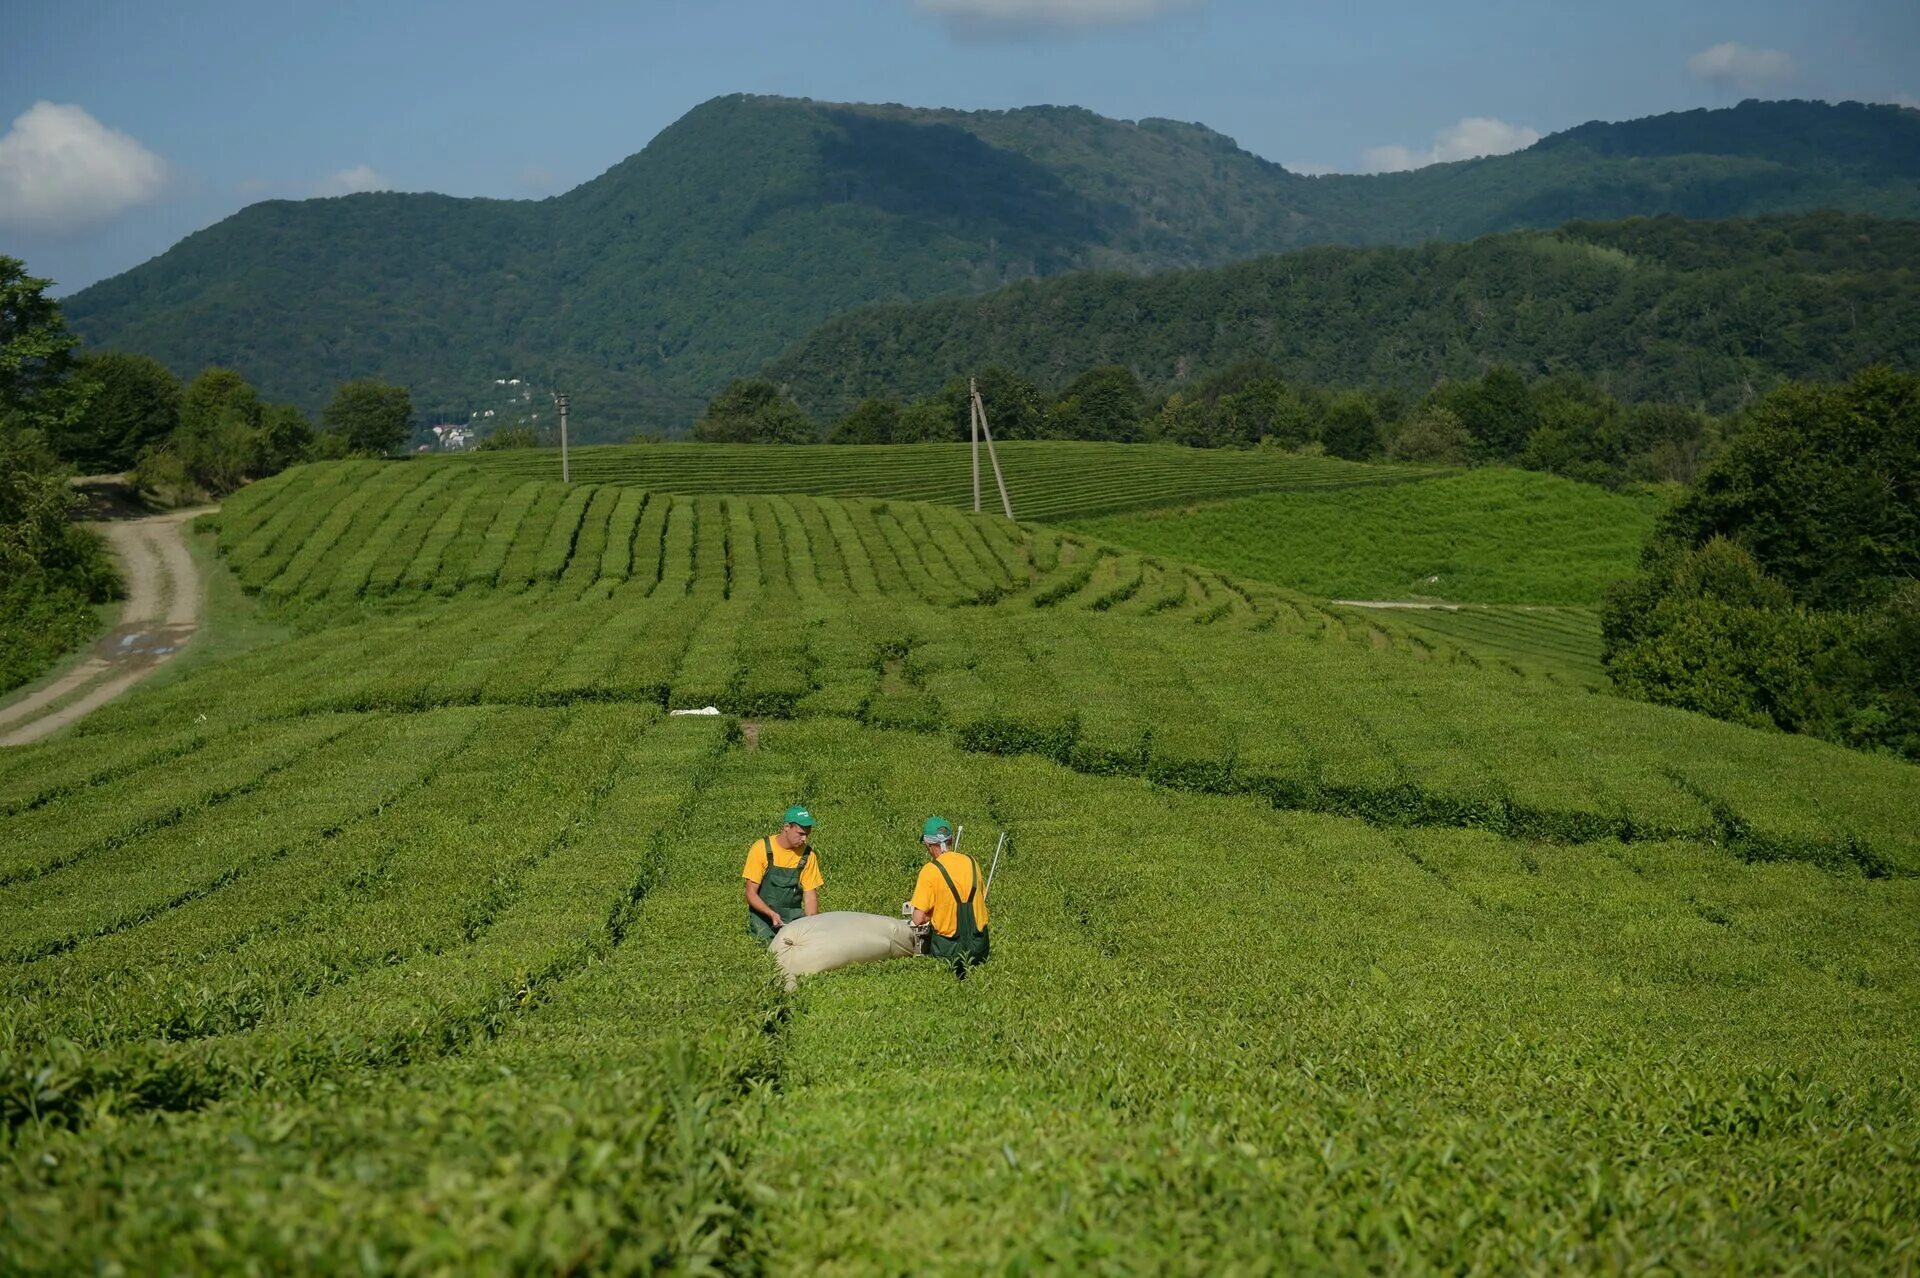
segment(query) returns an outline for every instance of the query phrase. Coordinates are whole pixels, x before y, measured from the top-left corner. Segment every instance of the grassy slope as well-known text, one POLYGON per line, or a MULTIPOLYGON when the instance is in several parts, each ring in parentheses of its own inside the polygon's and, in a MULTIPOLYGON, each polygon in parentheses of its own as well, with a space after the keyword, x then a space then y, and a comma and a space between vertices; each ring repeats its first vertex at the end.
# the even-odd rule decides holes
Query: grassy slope
POLYGON ((1659 497, 1622 495, 1547 475, 1503 468, 1485 468, 1417 484, 1328 492, 1258 496, 1186 508, 1077 520, 1073 528, 1110 541, 1330 598, 1374 600, 1440 600, 1465 603, 1597 605, 1607 583, 1630 574, 1659 509, 1659 497))
POLYGON ((1832 1268, 1893 1269, 1917 1242, 1920 1128, 1910 1046, 1920 1028, 1920 819, 1911 767, 1521 680, 1348 630, 1301 598, 924 506, 769 497, 640 500, 631 488, 477 482, 471 469, 315 466, 246 491, 220 514, 222 542, 242 584, 336 622, 136 692, 68 738, 0 756, 0 1268, 276 1268, 902 1271, 1034 1267, 1413 1269, 1761 1269, 1785 1253, 1832 1268), (796 797, 819 812, 830 907, 891 912, 916 858, 911 835, 927 809, 1018 836, 996 890, 994 962, 964 985, 924 962, 825 976, 783 996, 739 930, 738 850, 796 797), (723 722, 663 718, 660 704, 710 696, 777 716, 749 752, 723 722), (961 604, 975 580, 999 584, 996 604, 961 604), (970 1238, 965 1254, 924 1248, 939 1235, 970 1238))

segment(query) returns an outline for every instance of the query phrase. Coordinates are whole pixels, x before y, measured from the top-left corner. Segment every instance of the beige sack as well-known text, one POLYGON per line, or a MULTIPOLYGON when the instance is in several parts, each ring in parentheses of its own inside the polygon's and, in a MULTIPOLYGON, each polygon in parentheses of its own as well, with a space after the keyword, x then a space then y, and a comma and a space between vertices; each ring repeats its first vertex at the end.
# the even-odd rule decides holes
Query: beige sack
POLYGON ((906 920, 879 915, 838 910, 796 920, 782 927, 768 947, 792 989, 799 975, 822 972, 860 963, 912 956, 915 952, 911 928, 906 920))

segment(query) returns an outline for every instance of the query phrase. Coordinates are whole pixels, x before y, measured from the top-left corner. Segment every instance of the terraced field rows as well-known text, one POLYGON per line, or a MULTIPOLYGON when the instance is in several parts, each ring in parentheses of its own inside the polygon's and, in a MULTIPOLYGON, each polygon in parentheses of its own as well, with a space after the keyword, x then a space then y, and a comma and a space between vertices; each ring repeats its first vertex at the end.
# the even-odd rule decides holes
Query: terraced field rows
POLYGON ((1602 690, 1608 681, 1601 660, 1602 643, 1598 609, 1581 607, 1501 606, 1464 605, 1454 609, 1403 610, 1392 613, 1398 626, 1458 645, 1482 662, 1496 662, 1524 672, 1535 672, 1570 685, 1602 690))
POLYGON ((1665 499, 1656 492, 1613 492, 1553 475, 1502 467, 1484 467, 1415 484, 1394 483, 1339 490, 1302 489, 1070 521, 1074 530, 1114 543, 1320 596, 1377 601, 1436 600, 1460 603, 1597 606, 1609 582, 1631 575, 1665 499))
POLYGON ((275 599, 346 602, 419 592, 516 591, 556 582, 570 597, 631 586, 685 596, 715 588, 722 599, 759 590, 771 572, 785 586, 876 600, 906 594, 931 605, 990 604, 1027 596, 1034 603, 1135 611, 1149 608, 1218 621, 1229 617, 1256 624, 1285 607, 1271 591, 1232 586, 1212 574, 1103 550, 1083 540, 927 505, 769 495, 722 497, 642 493, 616 486, 563 486, 442 467, 343 463, 338 481, 317 491, 347 493, 323 519, 267 511, 282 501, 306 502, 307 487, 274 480, 238 493, 220 517, 224 548, 244 584, 275 599), (290 543, 283 529, 314 524, 305 542, 290 543), (338 565, 315 575, 313 564, 338 565))
MULTIPOLYGON (((1100 443, 1012 441, 997 446, 1017 519, 1055 520, 1273 491, 1316 491, 1349 486, 1400 483, 1449 473, 1433 467, 1356 463, 1275 453, 1100 443)), ((964 444, 845 446, 702 445, 597 445, 570 452, 571 475, 576 482, 622 484, 675 494, 741 494, 774 493, 909 500, 972 508, 970 449, 964 444)), ((558 479, 558 450, 512 450, 478 455, 466 462, 490 474, 558 479)), ((983 474, 984 505, 998 510, 990 472, 983 474)))
MULTIPOLYGON (((624 700, 652 707, 715 705, 732 714, 832 718, 940 734, 977 752, 1038 754, 1090 773, 1139 775, 1181 790, 1259 794, 1280 808, 1347 814, 1385 825, 1475 826, 1559 841, 1680 836, 1716 839, 1745 858, 1803 858, 1879 875, 1920 871, 1920 825, 1908 768, 1798 739, 1783 740, 1512 674, 1369 613, 1322 609, 1301 598, 1050 532, 916 504, 781 497, 650 497, 633 524, 658 538, 627 553, 628 577, 611 579, 588 513, 618 510, 597 487, 512 486, 468 474, 464 481, 496 494, 511 535, 486 534, 500 564, 527 564, 499 587, 300 638, 233 667, 239 688, 182 688, 148 703, 164 722, 215 714, 268 717, 475 705, 547 706, 624 700)), ((377 534, 345 532, 338 553, 366 558, 377 534)), ((264 528, 251 503, 279 501, 272 485, 255 486, 238 513, 264 528)), ((250 565, 251 535, 228 552, 250 565)))

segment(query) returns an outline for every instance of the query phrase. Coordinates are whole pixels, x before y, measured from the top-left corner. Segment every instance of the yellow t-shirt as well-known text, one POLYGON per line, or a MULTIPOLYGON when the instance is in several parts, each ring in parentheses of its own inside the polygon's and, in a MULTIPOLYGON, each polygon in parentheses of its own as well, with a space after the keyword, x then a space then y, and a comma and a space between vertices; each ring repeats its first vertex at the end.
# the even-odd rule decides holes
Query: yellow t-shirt
MULTIPOLYGON (((742 877, 757 885, 763 881, 767 865, 764 844, 770 842, 773 850, 773 863, 777 868, 792 869, 800 866, 800 854, 798 850, 789 850, 782 846, 777 838, 770 836, 764 840, 757 839, 748 847, 742 877)), ((802 891, 818 891, 824 883, 818 852, 811 852, 799 879, 802 891)))
MULTIPOLYGON (((958 903, 935 865, 929 861, 919 872, 910 903, 913 908, 927 913, 935 931, 946 937, 955 936, 958 924, 958 903)), ((978 867, 970 857, 956 852, 950 852, 939 858, 939 866, 947 872, 962 899, 968 896, 979 873, 978 867)), ((976 893, 973 908, 976 927, 984 931, 988 925, 987 907, 983 897, 976 893)))

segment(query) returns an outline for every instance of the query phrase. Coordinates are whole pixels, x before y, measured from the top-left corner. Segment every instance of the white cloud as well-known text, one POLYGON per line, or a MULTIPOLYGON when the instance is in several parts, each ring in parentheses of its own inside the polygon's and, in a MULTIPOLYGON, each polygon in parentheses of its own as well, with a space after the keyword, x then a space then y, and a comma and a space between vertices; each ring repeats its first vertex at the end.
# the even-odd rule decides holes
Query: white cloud
POLYGON ((916 10, 944 22, 953 35, 968 37, 1044 32, 1067 32, 1143 23, 1176 10, 1203 6, 1207 0, 913 0, 916 10))
POLYGON ((1690 56, 1687 66, 1690 73, 1721 88, 1753 93, 1792 79, 1797 72, 1791 56, 1778 50, 1756 49, 1729 40, 1690 56))
POLYGON ((393 190, 392 182, 365 163, 336 172, 316 185, 315 194, 323 196, 333 196, 365 192, 393 190))
POLYGON ((79 106, 39 101, 14 120, 11 128, 0 140, 0 228, 53 233, 86 229, 107 222, 134 207, 156 199, 167 185, 167 165, 128 134, 106 127, 79 106))
POLYGON ((1397 143, 1373 147, 1363 151, 1363 172, 1389 172, 1413 169, 1436 163, 1503 154, 1523 149, 1539 141, 1543 135, 1536 129, 1488 117, 1467 117, 1436 132, 1433 146, 1420 152, 1397 143))

